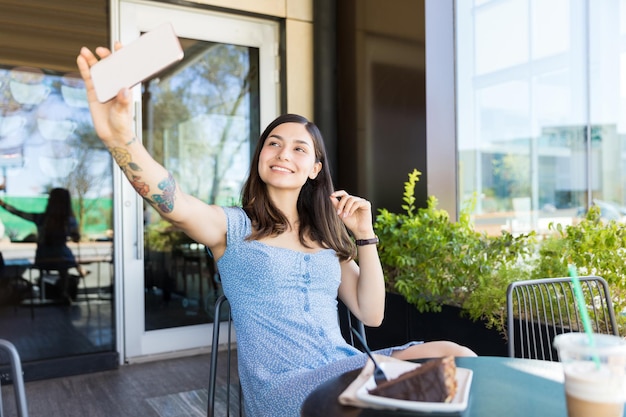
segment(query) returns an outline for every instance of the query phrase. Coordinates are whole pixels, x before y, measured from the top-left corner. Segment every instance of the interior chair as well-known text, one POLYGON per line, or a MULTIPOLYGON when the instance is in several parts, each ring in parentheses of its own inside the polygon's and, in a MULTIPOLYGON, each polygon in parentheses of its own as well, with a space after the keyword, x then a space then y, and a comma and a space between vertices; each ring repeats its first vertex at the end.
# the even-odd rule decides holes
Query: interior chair
MULTIPOLYGON (((68 271, 68 275, 70 282, 68 285, 71 285, 72 280, 78 280, 77 285, 78 285, 76 297, 74 301, 86 301, 88 309, 90 309, 89 299, 90 299, 86 282, 85 277, 81 272, 80 268, 77 266, 69 269, 68 271), (82 285, 82 293, 83 297, 79 298, 78 296, 81 292, 81 283, 82 285), (72 269, 76 271, 76 273, 71 273, 72 269)), ((39 269, 40 297, 43 302, 46 302, 48 297, 46 293, 46 285, 54 286, 60 278, 59 270, 50 269, 39 269)), ((51 302, 55 300, 47 300, 51 302)))
POLYGON ((202 245, 194 242, 195 243, 184 243, 176 246, 172 252, 173 258, 171 275, 177 278, 179 270, 181 272, 182 282, 182 293, 186 300, 197 299, 199 306, 206 307, 208 297, 212 296, 215 300, 218 296, 218 283, 216 280, 216 267, 211 252, 202 245), (206 295, 204 290, 205 283, 210 286, 211 294, 208 287, 206 295))
MULTIPOLYGON (((569 332, 585 332, 581 318, 571 278, 566 277, 518 281, 511 283, 507 289, 507 329, 509 357, 518 357, 554 361, 558 361, 558 355, 552 345, 554 337, 558 334, 569 332)), ((594 333, 619 334, 609 288, 605 279, 597 276, 580 276, 580 283, 594 333)))
MULTIPOLYGON (((243 416, 243 398, 240 383, 231 384, 236 372, 235 353, 236 347, 233 340, 233 326, 230 306, 226 297, 222 295, 216 300, 215 304, 209 379, 207 417, 217 417, 216 402, 216 394, 218 359, 220 336, 220 319, 225 319, 226 343, 226 351, 221 354, 225 357, 225 365, 227 370, 225 394, 224 413, 220 412, 219 416, 231 417, 231 412, 235 415, 243 416)), ((338 309, 339 319, 344 337, 352 346, 359 347, 361 342, 355 344, 355 339, 348 327, 354 327, 366 341, 365 328, 363 323, 354 316, 340 300, 338 300, 339 305, 338 309)))
MULTIPOLYGON (((15 396, 15 403, 18 417, 28 417, 28 412, 21 362, 18 352, 14 345, 10 342, 0 338, 0 350, 4 351, 8 354, 11 367, 9 376, 12 383, 15 396)), ((0 417, 4 417, 3 404, 1 392, 0 393, 0 417)), ((2 379, 0 378, 0 383, 2 379)))

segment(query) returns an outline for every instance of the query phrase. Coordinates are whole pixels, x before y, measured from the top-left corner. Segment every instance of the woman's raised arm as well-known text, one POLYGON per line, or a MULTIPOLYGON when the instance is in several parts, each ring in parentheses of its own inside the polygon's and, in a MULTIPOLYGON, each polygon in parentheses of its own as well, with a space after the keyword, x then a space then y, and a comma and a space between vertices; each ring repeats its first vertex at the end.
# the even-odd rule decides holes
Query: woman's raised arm
MULTIPOLYGON (((132 96, 128 89, 122 89, 115 98, 103 104, 97 100, 89 69, 101 58, 107 57, 112 51, 102 47, 96 48, 97 58, 89 49, 82 47, 77 59, 77 66, 85 84, 89 106, 96 133, 111 153, 114 159, 137 192, 158 211, 161 216, 172 223, 196 241, 210 247, 215 257, 219 257, 224 252, 226 241, 226 218, 221 207, 208 204, 182 191, 171 174, 150 155, 141 142, 134 134, 132 96)), ((116 51, 122 46, 117 42, 116 51)))

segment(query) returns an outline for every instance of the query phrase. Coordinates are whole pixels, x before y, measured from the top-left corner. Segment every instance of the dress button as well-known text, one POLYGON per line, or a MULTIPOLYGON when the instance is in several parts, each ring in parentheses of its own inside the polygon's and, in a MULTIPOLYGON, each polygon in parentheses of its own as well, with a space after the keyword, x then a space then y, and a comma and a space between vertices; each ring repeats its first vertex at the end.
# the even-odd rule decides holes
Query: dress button
POLYGON ((310 308, 308 304, 304 306, 304 310, 305 312, 309 312, 310 308))
POLYGON ((310 259, 310 254, 309 256, 308 254, 304 256, 304 260, 307 261, 311 260, 310 259))

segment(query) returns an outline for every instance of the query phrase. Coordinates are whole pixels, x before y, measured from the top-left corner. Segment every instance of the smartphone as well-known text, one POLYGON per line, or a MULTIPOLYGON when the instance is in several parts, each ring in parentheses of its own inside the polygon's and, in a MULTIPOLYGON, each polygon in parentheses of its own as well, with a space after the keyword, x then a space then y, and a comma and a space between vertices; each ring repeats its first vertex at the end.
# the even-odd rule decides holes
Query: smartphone
POLYGON ((165 23, 144 34, 118 51, 114 52, 91 67, 91 74, 97 98, 101 102, 105 102, 115 97, 121 89, 125 87, 130 88, 147 79, 182 59, 184 54, 178 38, 174 31, 171 23, 165 23))

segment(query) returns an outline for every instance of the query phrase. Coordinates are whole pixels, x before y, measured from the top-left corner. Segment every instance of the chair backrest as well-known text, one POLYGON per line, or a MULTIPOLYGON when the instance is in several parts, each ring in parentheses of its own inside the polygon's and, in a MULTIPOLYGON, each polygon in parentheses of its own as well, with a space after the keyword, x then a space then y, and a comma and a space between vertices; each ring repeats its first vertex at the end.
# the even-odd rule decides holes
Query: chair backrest
MULTIPOLYGON (((0 350, 4 351, 9 355, 9 359, 11 366, 10 377, 12 382, 15 395, 16 408, 18 417, 28 417, 28 412, 21 362, 18 352, 14 345, 10 342, 0 338, 0 350)), ((4 415, 3 409, 2 394, 0 389, 0 417, 4 415)))
MULTIPOLYGON (((208 393, 207 417, 224 416, 237 415, 243 416, 243 398, 240 386, 236 375, 236 347, 232 339, 232 318, 227 298, 222 294, 215 302, 211 358, 208 393), (220 411, 218 415, 217 389, 218 359, 220 347, 220 321, 226 321, 226 349, 220 355, 225 358, 226 376, 225 389, 219 392, 221 397, 219 404, 220 411)), ((365 328, 363 323, 359 320, 339 301, 339 320, 342 327, 342 333, 347 342, 354 346, 358 346, 349 327, 354 327, 366 341, 365 328)))
POLYGON ((353 328, 358 331, 362 338, 367 343, 365 328, 364 324, 352 314, 342 301, 338 299, 338 317, 343 337, 349 344, 364 351, 360 341, 357 340, 350 329, 353 328))
MULTIPOLYGON (((552 345, 554 336, 561 333, 583 331, 584 329, 571 278, 566 277, 519 281, 511 283, 507 290, 507 331, 509 356, 544 360, 557 361, 558 357, 552 345)), ((608 284, 603 278, 596 276, 581 276, 580 281, 583 294, 594 332, 618 335, 618 330, 608 284)))

